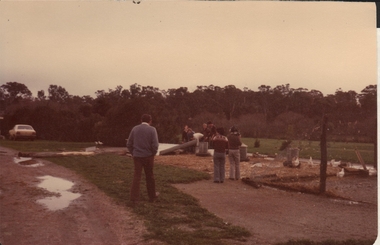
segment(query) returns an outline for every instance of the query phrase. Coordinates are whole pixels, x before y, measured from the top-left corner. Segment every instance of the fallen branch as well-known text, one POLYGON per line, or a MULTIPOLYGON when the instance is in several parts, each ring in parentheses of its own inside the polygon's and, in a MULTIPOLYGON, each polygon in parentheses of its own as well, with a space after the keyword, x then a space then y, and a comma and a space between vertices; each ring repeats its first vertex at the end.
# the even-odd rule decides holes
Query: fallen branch
POLYGON ((355 150, 355 152, 358 158, 364 169, 365 170, 367 170, 365 163, 359 151, 357 150, 355 150))
POLYGON ((79 155, 87 156, 89 155, 93 155, 96 153, 94 152, 29 152, 27 153, 23 152, 19 152, 18 155, 18 157, 25 157, 40 158, 57 157, 61 157, 79 155))

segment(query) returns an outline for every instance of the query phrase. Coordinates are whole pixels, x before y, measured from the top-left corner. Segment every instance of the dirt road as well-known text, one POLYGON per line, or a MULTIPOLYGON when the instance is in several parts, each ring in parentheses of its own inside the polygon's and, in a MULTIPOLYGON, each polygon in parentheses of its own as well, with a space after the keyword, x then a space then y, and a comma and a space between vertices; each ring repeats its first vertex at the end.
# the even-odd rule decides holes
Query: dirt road
POLYGON ((224 184, 216 184, 211 181, 203 181, 190 184, 176 184, 175 186, 184 192, 198 198, 203 206, 229 223, 244 227, 250 231, 252 235, 247 244, 273 244, 277 242, 285 242, 291 239, 307 239, 315 241, 330 239, 342 240, 349 239, 375 239, 377 235, 377 209, 376 205, 334 200, 308 194, 293 193, 266 188, 255 189, 239 181, 226 180, 224 184))
POLYGON ((40 160, 35 167, 23 166, 14 162, 15 151, 0 147, 0 243, 4 245, 49 244, 59 245, 64 244, 84 244, 88 245, 115 244, 145 244, 142 238, 145 228, 142 221, 135 217, 133 213, 125 208, 118 206, 96 187, 69 170, 44 160, 40 160), (52 195, 52 194, 36 186, 42 181, 37 178, 42 176, 53 176, 74 182, 72 192, 82 194, 79 198, 72 201, 69 206, 63 209, 53 211, 36 201, 52 195))

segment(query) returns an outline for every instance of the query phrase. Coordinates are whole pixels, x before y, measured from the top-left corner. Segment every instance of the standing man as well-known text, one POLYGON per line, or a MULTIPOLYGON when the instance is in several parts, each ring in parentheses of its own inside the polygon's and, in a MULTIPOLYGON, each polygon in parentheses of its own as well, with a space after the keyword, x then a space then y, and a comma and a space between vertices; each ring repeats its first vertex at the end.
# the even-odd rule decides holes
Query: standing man
POLYGON ((240 133, 239 133, 237 128, 233 126, 234 127, 230 128, 230 133, 227 137, 229 144, 228 159, 229 157, 230 166, 229 179, 234 180, 239 180, 240 178, 240 146, 242 145, 240 133))
POLYGON ((188 125, 186 125, 185 124, 184 129, 182 132, 182 143, 188 142, 188 125))
POLYGON ((210 121, 208 122, 207 123, 208 132, 209 148, 211 149, 215 148, 213 146, 213 138, 217 135, 217 131, 215 125, 210 121))
POLYGON ((130 133, 127 143, 127 147, 129 151, 132 155, 134 163, 134 175, 131 190, 131 200, 134 206, 139 200, 140 194, 140 184, 141 178, 142 170, 143 168, 145 173, 146 179, 146 183, 149 200, 150 202, 154 202, 157 199, 158 193, 156 195, 155 186, 155 181, 153 171, 154 161, 154 157, 157 153, 159 144, 157 132, 155 128, 151 126, 152 120, 151 115, 145 114, 141 116, 141 124, 134 127, 130 133))
POLYGON ((222 128, 217 128, 216 131, 216 135, 212 140, 214 147, 214 153, 213 157, 214 167, 214 183, 223 183, 225 178, 225 170, 226 150, 227 152, 229 146, 227 137, 224 136, 224 129, 222 128))
POLYGON ((207 126, 207 123, 203 123, 202 127, 202 131, 203 137, 201 139, 202 142, 209 142, 208 135, 209 137, 209 130, 207 126))

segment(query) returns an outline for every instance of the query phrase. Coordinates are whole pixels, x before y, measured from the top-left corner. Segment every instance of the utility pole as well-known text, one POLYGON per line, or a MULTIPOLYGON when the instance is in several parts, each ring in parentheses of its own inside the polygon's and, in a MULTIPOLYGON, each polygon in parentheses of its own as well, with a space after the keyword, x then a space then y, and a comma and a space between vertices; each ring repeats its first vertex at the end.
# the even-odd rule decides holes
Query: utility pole
POLYGON ((321 154, 320 174, 320 194, 325 193, 326 191, 327 168, 327 136, 326 138, 327 130, 327 123, 328 119, 326 115, 324 115, 322 125, 322 131, 320 144, 321 154))

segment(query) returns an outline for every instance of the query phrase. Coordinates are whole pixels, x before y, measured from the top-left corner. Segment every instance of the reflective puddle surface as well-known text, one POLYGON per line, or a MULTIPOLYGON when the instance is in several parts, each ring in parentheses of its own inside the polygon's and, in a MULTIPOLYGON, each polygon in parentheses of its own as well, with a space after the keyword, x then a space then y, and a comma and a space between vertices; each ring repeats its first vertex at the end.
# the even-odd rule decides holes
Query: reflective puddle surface
POLYGON ((29 157, 14 157, 14 162, 23 166, 28 167, 36 167, 45 166, 40 161, 33 159, 29 157))
POLYGON ((51 176, 47 175, 48 176, 37 177, 43 181, 37 186, 58 195, 47 197, 43 199, 37 200, 37 203, 43 204, 49 209, 53 211, 65 208, 69 206, 71 201, 76 199, 82 195, 78 193, 74 193, 69 191, 74 184, 73 182, 64 179, 51 176))

